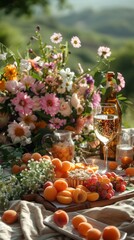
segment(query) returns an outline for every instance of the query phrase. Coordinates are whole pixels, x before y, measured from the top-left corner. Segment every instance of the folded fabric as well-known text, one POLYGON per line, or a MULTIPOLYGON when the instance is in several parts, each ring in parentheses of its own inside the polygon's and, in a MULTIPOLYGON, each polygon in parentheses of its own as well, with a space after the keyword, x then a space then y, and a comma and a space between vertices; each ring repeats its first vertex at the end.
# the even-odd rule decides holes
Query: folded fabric
MULTIPOLYGON (((44 225, 43 222, 44 218, 53 213, 45 209, 44 205, 33 202, 29 202, 22 200, 17 201, 12 201, 10 205, 10 209, 16 210, 19 214, 19 222, 11 225, 7 225, 0 220, 0 240, 48 240, 46 239, 53 240, 55 239, 60 240, 66 240, 70 238, 63 236, 59 233, 44 225)), ((108 206, 102 207, 98 207, 79 211, 79 212, 104 223, 117 226, 123 231, 127 232, 127 236, 126 240, 134 240, 134 198, 129 199, 121 201, 115 204, 108 206)))

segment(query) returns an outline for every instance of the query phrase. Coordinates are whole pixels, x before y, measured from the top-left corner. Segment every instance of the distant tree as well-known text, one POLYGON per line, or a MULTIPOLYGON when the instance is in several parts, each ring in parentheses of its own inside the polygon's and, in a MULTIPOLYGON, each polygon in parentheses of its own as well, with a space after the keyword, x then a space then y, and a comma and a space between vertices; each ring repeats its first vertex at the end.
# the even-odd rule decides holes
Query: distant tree
MULTIPOLYGON (((32 14, 35 6, 40 6, 45 9, 49 9, 48 8, 51 4, 53 0, 0 0, 0 10, 5 10, 3 11, 7 14, 13 13, 17 16, 24 15, 22 14, 28 15, 32 14)), ((68 0, 57 0, 59 7, 62 7, 65 3, 68 0)))

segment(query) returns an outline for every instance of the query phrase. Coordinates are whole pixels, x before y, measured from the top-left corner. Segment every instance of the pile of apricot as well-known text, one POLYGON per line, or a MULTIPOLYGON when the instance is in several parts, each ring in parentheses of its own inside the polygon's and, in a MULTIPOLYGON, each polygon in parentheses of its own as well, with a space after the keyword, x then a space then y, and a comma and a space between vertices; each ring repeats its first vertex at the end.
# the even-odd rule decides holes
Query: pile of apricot
MULTIPOLYGON (((81 214, 78 214, 73 217, 70 220, 67 212, 63 210, 57 210, 53 215, 53 220, 56 225, 62 228, 68 224, 70 224, 76 231, 79 235, 81 237, 86 239, 87 240, 101 240, 99 239, 108 240, 119 240, 121 236, 121 234, 118 228, 112 225, 108 226, 105 227, 101 230, 96 227, 92 226, 94 225, 87 220, 89 219, 85 216, 81 214)), ((73 230, 72 232, 74 232, 73 230)))
POLYGON ((68 182, 64 179, 62 178, 58 178, 60 179, 56 179, 52 184, 52 182, 47 183, 46 181, 43 193, 44 198, 49 201, 58 201, 58 202, 66 205, 67 204, 71 204, 72 202, 77 203, 82 203, 86 201, 95 201, 99 199, 99 194, 96 192, 90 192, 87 188, 82 185, 78 185, 76 188, 70 187, 68 186, 68 182))

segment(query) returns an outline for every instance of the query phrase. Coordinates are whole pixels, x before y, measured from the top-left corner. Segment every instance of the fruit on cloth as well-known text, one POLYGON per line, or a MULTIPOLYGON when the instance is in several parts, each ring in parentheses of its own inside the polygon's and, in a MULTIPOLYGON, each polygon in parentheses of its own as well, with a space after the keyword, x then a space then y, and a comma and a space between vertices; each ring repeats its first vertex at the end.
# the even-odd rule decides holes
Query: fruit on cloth
POLYGON ((87 236, 87 232, 92 228, 93 228, 92 224, 91 224, 87 222, 82 222, 78 225, 78 229, 77 229, 80 235, 86 237, 87 236))
POLYGON ((72 201, 72 195, 70 191, 64 190, 62 191, 61 191, 57 193, 57 197, 56 198, 59 203, 66 204, 70 204, 72 201))
POLYGON ((56 200, 57 192, 56 188, 53 186, 50 186, 46 187, 43 193, 44 198, 49 201, 53 201, 56 200))
POLYGON ((76 188, 73 192, 72 196, 73 194, 73 201, 76 203, 82 203, 86 201, 87 199, 87 192, 79 188, 76 188))
POLYGON ((8 224, 12 224, 16 222, 18 219, 18 213, 14 210, 9 210, 11 209, 4 211, 4 212, 1 219, 2 219, 2 221, 8 224))
POLYGON ((55 179, 54 186, 57 190, 58 192, 61 191, 65 190, 68 186, 68 184, 66 180, 62 178, 60 178, 56 180, 55 179))
POLYGON ((95 228, 92 228, 87 231, 86 240, 100 240, 101 238, 101 231, 99 229, 95 228))
POLYGON ((121 235, 119 229, 117 227, 110 225, 112 226, 107 226, 103 229, 102 236, 103 240, 119 240, 121 235))
POLYGON ((87 220, 85 216, 81 214, 77 214, 79 215, 74 216, 71 221, 72 224, 75 229, 78 229, 78 225, 83 222, 87 222, 87 220))
POLYGON ((53 220, 55 224, 62 228, 67 224, 68 224, 69 220, 69 217, 67 213, 63 210, 57 210, 53 215, 53 220))

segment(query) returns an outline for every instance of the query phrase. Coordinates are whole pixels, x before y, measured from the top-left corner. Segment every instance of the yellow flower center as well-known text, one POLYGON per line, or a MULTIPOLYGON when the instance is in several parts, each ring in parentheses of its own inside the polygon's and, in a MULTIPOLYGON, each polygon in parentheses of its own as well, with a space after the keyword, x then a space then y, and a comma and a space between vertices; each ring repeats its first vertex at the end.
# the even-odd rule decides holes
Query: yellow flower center
POLYGON ((15 130, 15 135, 18 137, 20 137, 24 135, 24 129, 21 127, 17 127, 15 130))

